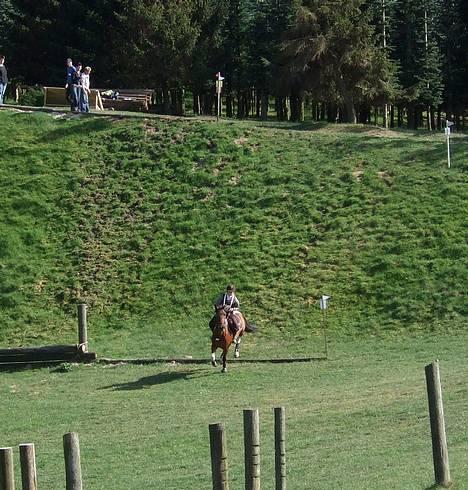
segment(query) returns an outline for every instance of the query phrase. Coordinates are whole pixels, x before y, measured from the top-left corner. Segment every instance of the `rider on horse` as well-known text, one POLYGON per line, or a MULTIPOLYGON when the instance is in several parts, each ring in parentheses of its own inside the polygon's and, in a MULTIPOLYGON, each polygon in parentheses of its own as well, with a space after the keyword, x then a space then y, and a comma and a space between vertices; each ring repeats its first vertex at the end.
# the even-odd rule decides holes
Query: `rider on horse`
MULTIPOLYGON (((238 299, 235 294, 236 289, 234 285, 228 285, 225 293, 221 293, 216 299, 214 303, 215 309, 221 308, 225 308, 228 313, 232 314, 238 311, 241 316, 242 315, 247 325, 245 318, 239 309, 240 304, 238 299)), ((233 331, 234 335, 238 334, 237 333, 237 328, 235 322, 230 322, 230 327, 233 331)), ((215 326, 216 315, 209 322, 210 329, 213 330, 215 326)))

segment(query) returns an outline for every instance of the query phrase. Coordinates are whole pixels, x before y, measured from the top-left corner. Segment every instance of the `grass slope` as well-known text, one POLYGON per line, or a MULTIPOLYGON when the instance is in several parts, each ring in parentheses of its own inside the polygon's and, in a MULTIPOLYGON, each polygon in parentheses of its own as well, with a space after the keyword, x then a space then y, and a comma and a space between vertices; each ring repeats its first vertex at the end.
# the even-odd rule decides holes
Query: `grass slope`
POLYGON ((159 354, 199 355, 206 350, 206 328, 212 297, 229 282, 237 283, 245 313, 262 326, 262 333, 251 339, 251 347, 265 353, 288 346, 308 350, 297 341, 314 338, 321 324, 316 302, 323 292, 334 296, 330 322, 335 332, 350 334, 462 328, 466 313, 467 255, 466 226, 468 139, 462 135, 453 137, 453 168, 447 169, 443 134, 395 132, 351 126, 265 124, 148 119, 130 121, 108 118, 72 118, 0 111, 0 184, 3 191, 0 197, 0 343, 7 345, 75 340, 75 302, 84 301, 90 305, 90 333, 102 353, 144 355, 157 348, 159 354))

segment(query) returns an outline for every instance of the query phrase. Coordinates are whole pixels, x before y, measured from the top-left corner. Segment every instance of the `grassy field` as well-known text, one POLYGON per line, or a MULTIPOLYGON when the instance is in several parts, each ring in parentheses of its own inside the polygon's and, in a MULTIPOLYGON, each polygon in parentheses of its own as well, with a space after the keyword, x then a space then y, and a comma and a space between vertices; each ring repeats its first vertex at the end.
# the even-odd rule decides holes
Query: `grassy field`
POLYGON ((88 303, 90 347, 101 357, 209 357, 208 323, 212 299, 228 282, 236 283, 245 315, 259 325, 259 334, 245 336, 241 355, 252 359, 323 355, 324 343, 318 299, 324 293, 332 295, 328 324, 330 360, 291 364, 231 364, 228 376, 205 365, 86 365, 0 372, 0 447, 36 442, 40 489, 63 489, 62 435, 70 430, 80 432, 86 489, 210 489, 208 423, 227 422, 232 488, 243 488, 242 409, 252 407, 261 409, 263 489, 273 489, 273 407, 283 405, 287 408, 289 489, 426 489, 434 482, 423 366, 440 358, 454 488, 468 488, 467 304, 466 289, 468 278, 466 233, 468 136, 453 135, 452 169, 447 168, 444 134, 387 131, 364 126, 243 122, 110 117, 106 118, 0 110, 0 347, 76 342, 76 302, 88 303))
POLYGON ((468 455, 467 333, 455 335, 420 335, 403 338, 331 341, 331 360, 282 365, 268 364, 231 364, 228 375, 208 366, 158 365, 70 366, 70 371, 61 372, 55 368, 1 373, 0 398, 0 446, 15 446, 20 443, 35 442, 37 455, 39 487, 52 490, 64 487, 62 435, 71 430, 80 434, 84 480, 86 489, 182 489, 205 490, 210 488, 210 465, 208 424, 222 421, 226 423, 231 489, 243 489, 243 444, 242 409, 257 407, 260 411, 262 458, 262 489, 274 489, 273 406, 285 406, 287 415, 287 453, 288 489, 427 489, 433 482, 432 454, 424 373, 424 366, 436 358, 440 359, 451 471, 455 489, 468 489, 468 455))

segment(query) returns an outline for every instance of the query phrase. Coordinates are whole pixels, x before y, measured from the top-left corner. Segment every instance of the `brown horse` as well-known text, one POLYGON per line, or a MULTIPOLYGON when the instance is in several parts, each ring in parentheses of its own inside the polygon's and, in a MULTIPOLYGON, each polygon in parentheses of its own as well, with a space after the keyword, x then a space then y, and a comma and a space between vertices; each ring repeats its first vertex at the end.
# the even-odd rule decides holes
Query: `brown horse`
POLYGON ((231 344, 235 342, 235 350, 234 354, 237 359, 239 356, 239 350, 241 338, 245 331, 254 331, 254 328, 247 325, 244 317, 241 312, 237 310, 231 311, 227 308, 217 306, 216 311, 214 325, 211 341, 212 341, 211 350, 211 362, 213 366, 217 366, 215 353, 219 347, 223 352, 221 356, 223 364, 222 372, 227 372, 227 353, 231 344))

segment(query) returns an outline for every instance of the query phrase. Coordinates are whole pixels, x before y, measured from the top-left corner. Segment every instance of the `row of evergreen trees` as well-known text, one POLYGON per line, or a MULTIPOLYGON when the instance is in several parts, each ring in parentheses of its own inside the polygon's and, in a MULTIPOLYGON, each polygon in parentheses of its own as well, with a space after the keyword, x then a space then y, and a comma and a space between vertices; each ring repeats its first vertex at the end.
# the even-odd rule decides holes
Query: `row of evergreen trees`
POLYGON ((11 74, 29 84, 61 85, 64 80, 64 59, 69 56, 93 67, 94 86, 159 88, 162 109, 179 113, 184 111, 184 89, 192 92, 195 113, 211 113, 214 108, 214 74, 220 70, 226 77, 224 93, 227 115, 240 117, 253 116, 267 117, 271 100, 275 100, 276 113, 280 119, 302 120, 306 101, 315 119, 369 122, 376 116, 386 125, 440 127, 442 113, 453 114, 457 121, 463 121, 463 113, 468 104, 468 2, 462 0, 51 0, 0 0, 1 50, 6 53, 11 74))

